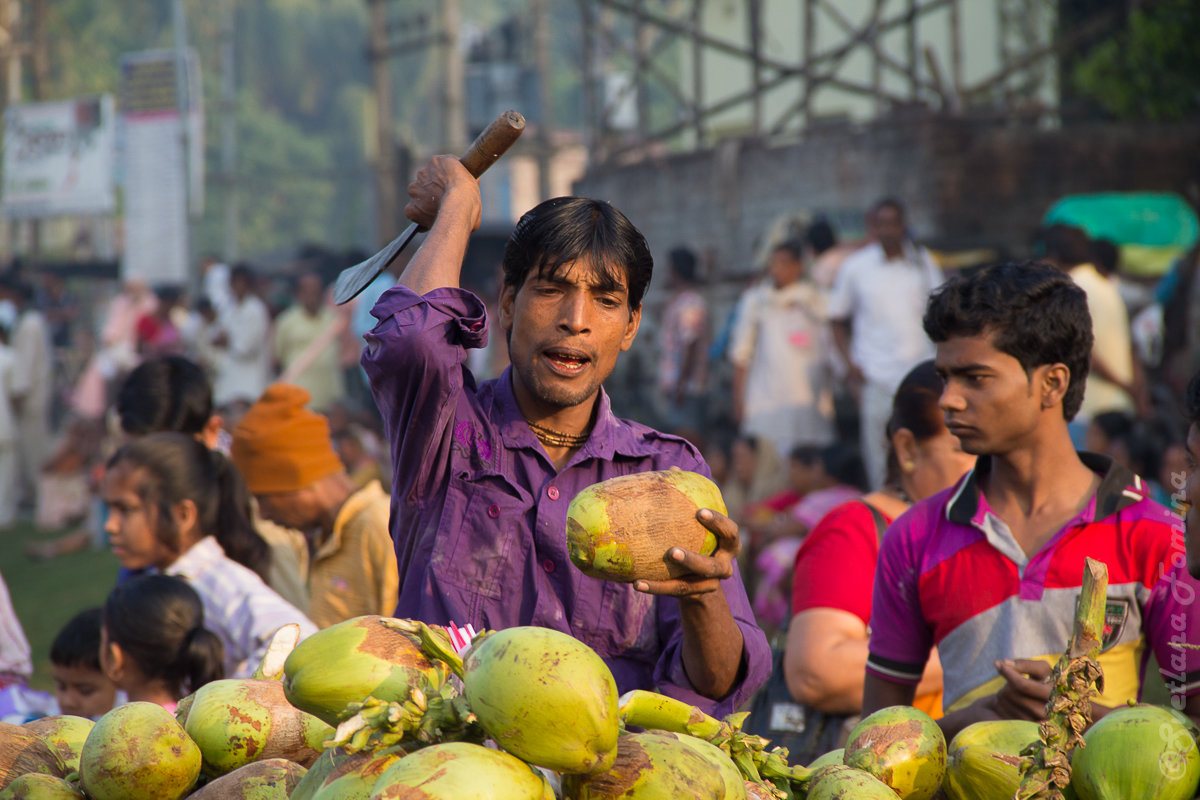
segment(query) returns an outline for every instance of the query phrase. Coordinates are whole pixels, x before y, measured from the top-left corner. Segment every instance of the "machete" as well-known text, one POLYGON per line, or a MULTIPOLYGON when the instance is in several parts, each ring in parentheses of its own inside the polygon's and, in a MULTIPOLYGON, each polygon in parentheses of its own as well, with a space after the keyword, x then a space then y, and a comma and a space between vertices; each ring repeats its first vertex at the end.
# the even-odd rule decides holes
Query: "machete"
MULTIPOLYGON (((510 110, 503 113, 479 135, 460 159, 462 163, 474 177, 478 178, 503 155, 522 133, 525 126, 525 120, 520 113, 510 110)), ((334 287, 334 302, 339 305, 344 304, 355 298, 388 267, 421 229, 414 221, 396 238, 378 252, 363 262, 345 269, 339 274, 334 287)))

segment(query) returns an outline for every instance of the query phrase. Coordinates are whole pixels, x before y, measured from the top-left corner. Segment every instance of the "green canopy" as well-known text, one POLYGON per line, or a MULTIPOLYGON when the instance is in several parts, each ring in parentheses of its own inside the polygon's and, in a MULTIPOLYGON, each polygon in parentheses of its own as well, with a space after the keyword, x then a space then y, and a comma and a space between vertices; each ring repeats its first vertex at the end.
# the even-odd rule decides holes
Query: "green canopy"
POLYGON ((1200 234, 1200 223, 1194 210, 1182 197, 1169 193, 1133 192, 1114 192, 1066 196, 1056 202, 1043 217, 1043 225, 1062 223, 1083 228, 1091 237, 1108 239, 1121 247, 1122 271, 1135 275, 1151 276, 1164 274, 1174 259, 1195 244, 1200 234))

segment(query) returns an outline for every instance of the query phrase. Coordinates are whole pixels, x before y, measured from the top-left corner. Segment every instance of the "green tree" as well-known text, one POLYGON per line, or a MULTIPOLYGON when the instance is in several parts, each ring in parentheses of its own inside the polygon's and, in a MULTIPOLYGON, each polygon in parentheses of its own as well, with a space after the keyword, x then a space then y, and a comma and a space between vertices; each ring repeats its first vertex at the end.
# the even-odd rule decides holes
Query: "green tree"
POLYGON ((1072 76, 1076 89, 1116 118, 1125 120, 1166 122, 1200 118, 1200 4, 1192 0, 1162 0, 1135 10, 1129 17, 1127 25, 1113 36, 1095 46, 1075 64, 1072 76))

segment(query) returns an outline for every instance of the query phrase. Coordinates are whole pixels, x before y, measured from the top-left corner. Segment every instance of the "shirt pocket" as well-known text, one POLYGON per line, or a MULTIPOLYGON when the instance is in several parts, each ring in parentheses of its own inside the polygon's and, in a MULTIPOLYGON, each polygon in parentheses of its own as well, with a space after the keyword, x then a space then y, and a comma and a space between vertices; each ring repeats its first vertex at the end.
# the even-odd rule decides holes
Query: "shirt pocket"
POLYGON ((516 490, 499 474, 472 474, 457 473, 451 478, 431 557, 431 569, 438 582, 454 586, 469 602, 469 613, 477 618, 483 600, 501 598, 506 585, 520 577, 513 574, 516 559, 516 534, 520 519, 519 502, 513 496, 516 490))
POLYGON ((662 602, 662 598, 635 591, 630 584, 606 581, 603 588, 602 617, 597 620, 589 643, 602 655, 623 657, 633 661, 641 661, 652 665, 657 661, 661 651, 656 609, 657 603, 662 602))

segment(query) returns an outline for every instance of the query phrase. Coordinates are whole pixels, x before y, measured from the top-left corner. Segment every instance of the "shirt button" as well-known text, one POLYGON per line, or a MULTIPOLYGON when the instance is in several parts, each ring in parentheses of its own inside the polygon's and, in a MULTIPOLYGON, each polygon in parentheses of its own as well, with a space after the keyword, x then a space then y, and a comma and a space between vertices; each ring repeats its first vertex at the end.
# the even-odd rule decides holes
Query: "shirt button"
POLYGON ((555 570, 555 565, 554 561, 550 559, 547 559, 542 562, 542 566, 546 573, 553 573, 555 570))
POLYGON ((498 517, 500 513, 500 509, 498 505, 494 504, 491 504, 488 509, 487 512, 490 517, 494 519, 498 517))
POLYGON ((560 493, 557 487, 551 486, 547 491, 548 496, 551 500, 555 500, 559 499, 560 493))

